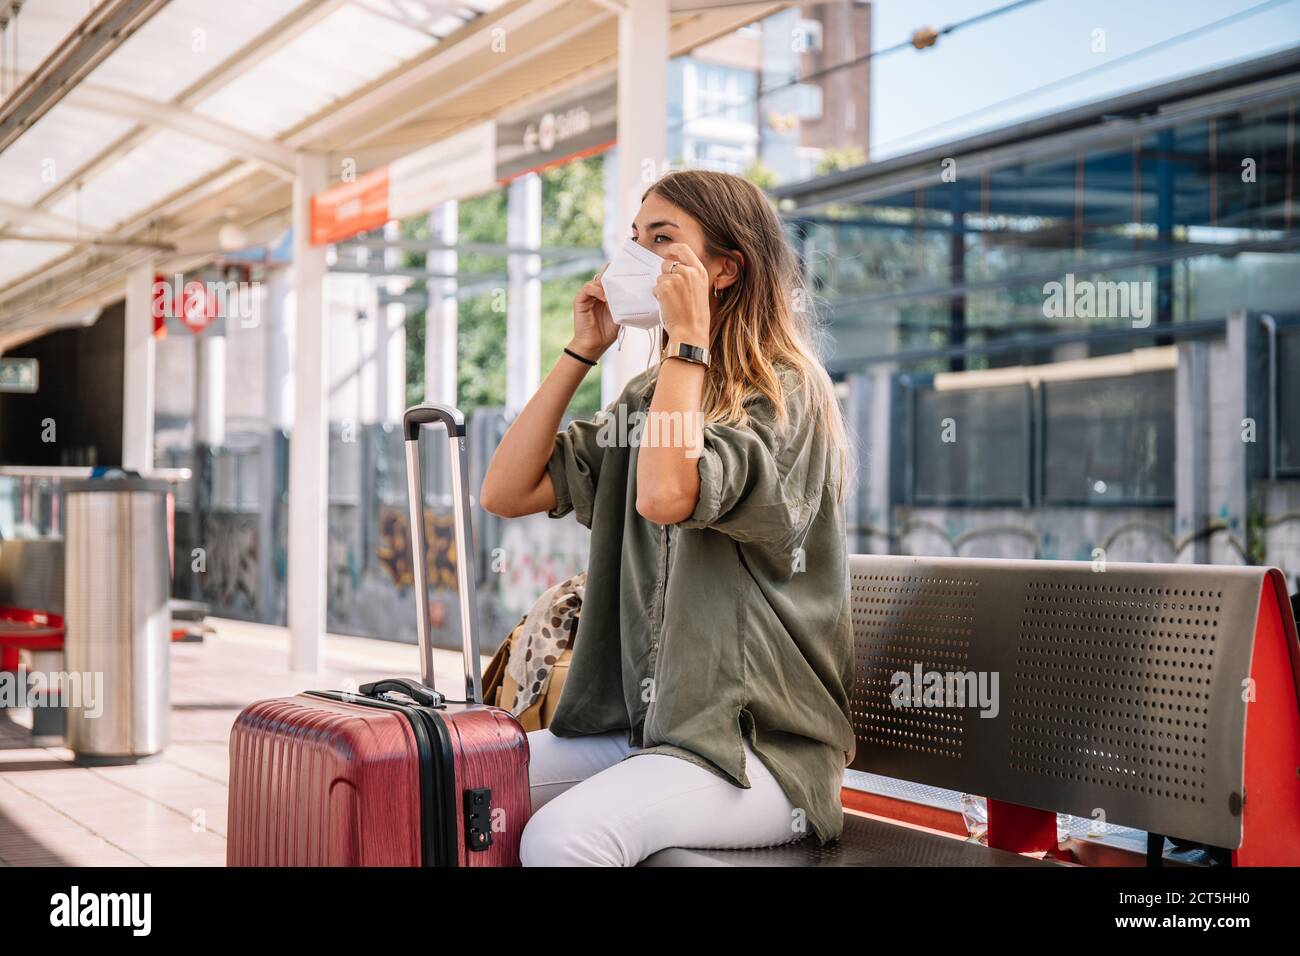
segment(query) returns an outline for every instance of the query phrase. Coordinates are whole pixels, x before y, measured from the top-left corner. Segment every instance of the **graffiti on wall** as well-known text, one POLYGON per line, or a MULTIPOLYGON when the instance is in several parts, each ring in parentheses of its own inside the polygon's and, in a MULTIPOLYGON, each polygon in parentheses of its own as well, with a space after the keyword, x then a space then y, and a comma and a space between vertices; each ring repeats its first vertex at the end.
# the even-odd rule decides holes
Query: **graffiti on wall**
MULTIPOLYGON (((381 506, 379 513, 379 543, 376 548, 376 558, 387 577, 402 591, 414 587, 414 574, 409 519, 403 510, 390 506, 381 506)), ((427 564, 431 590, 446 589, 454 591, 457 587, 456 572, 457 557, 453 519, 450 513, 437 513, 426 509, 424 516, 427 564)))
POLYGON ((587 567, 589 540, 586 530, 573 521, 560 522, 538 515, 505 523, 500 545, 491 555, 490 570, 497 574, 501 605, 504 612, 510 615, 522 615, 528 611, 541 593, 587 567))
POLYGON ((210 543, 207 550, 203 589, 205 595, 215 606, 247 613, 258 607, 259 573, 259 531, 257 514, 211 513, 207 529, 207 535, 210 543))

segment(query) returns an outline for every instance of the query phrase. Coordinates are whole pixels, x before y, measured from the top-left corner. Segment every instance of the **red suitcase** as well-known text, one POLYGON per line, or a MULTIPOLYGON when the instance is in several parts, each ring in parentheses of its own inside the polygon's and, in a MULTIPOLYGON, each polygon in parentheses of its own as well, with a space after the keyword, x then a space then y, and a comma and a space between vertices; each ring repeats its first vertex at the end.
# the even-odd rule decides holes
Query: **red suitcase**
POLYGON ((361 686, 355 694, 338 691, 316 692, 254 703, 241 713, 231 733, 227 864, 235 866, 517 866, 520 837, 531 811, 526 733, 507 711, 482 704, 480 662, 471 549, 464 418, 455 408, 429 404, 408 408, 404 421, 422 682, 394 679, 361 686), (418 437, 421 424, 445 424, 450 440, 457 563, 466 681, 466 702, 448 701, 434 689, 418 437))

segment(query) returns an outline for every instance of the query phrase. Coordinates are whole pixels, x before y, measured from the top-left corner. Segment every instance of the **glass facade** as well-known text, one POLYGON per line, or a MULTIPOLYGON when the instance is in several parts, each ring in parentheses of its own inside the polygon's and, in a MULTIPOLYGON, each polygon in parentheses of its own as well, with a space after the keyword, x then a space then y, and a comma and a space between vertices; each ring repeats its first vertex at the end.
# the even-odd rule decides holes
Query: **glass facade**
POLYGON ((1279 96, 1226 112, 1144 130, 1142 122, 1102 121, 1087 135, 1066 132, 966 157, 955 143, 951 157, 935 151, 890 171, 865 173, 857 188, 842 187, 843 198, 828 199, 813 185, 782 191, 803 247, 810 276, 822 294, 822 311, 836 340, 835 365, 841 371, 894 352, 915 358, 933 370, 989 367, 1044 359, 1037 346, 1064 337, 1088 342, 1088 354, 1105 354, 1133 347, 1106 334, 1140 331, 1148 337, 1168 326, 1222 318, 1228 310, 1294 312, 1295 275, 1300 266, 1300 227, 1295 208, 1295 102, 1279 96), (1056 302, 1045 287, 1069 276, 1079 286, 1115 284, 1134 293, 1129 301, 1056 302), (1116 126, 1135 126, 1133 133, 1118 133, 1116 126))
POLYGON ((1042 384, 1042 502, 1055 505, 1142 504, 1168 505, 1174 502, 1175 429, 1174 408, 1175 391, 1174 372, 1162 371, 1116 379, 1104 378, 1042 384))

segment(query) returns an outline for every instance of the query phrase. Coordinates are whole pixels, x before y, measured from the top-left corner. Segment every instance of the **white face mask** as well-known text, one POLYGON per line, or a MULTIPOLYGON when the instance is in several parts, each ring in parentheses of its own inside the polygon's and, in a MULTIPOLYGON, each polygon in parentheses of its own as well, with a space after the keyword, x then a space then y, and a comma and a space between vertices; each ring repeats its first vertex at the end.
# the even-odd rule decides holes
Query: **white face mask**
POLYGON ((665 260, 629 238, 616 252, 602 275, 601 281, 613 321, 619 325, 652 330, 661 324, 659 304, 652 294, 665 260))

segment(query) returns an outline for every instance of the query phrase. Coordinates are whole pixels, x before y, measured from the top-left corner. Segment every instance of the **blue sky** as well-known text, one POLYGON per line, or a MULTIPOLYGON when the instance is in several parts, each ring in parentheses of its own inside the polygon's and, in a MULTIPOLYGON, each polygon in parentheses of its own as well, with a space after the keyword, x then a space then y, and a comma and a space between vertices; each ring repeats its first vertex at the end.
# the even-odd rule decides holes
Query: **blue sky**
MULTIPOLYGON (((918 52, 909 48, 872 61, 871 159, 880 159, 1088 101, 1254 57, 1300 44, 1300 0, 1277 3, 1253 15, 1246 15, 1265 0, 1042 0, 942 37, 934 48, 918 52), (1078 72, 1093 68, 1231 15, 1232 20, 1221 27, 1003 107, 987 110, 991 105, 1078 72), (1093 30, 1105 30, 1105 52, 1093 52, 1093 30)), ((874 0, 872 49, 882 49, 908 37, 921 25, 940 27, 1003 6, 1009 0, 874 0)))

